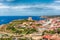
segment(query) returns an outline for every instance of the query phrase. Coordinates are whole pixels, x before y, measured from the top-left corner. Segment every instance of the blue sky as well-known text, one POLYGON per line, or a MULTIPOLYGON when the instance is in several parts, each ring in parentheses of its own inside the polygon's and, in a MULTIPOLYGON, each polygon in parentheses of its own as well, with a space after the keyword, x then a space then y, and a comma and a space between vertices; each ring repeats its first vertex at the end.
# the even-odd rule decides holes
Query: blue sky
POLYGON ((37 16, 50 15, 60 15, 60 0, 0 0, 0 16, 37 16))

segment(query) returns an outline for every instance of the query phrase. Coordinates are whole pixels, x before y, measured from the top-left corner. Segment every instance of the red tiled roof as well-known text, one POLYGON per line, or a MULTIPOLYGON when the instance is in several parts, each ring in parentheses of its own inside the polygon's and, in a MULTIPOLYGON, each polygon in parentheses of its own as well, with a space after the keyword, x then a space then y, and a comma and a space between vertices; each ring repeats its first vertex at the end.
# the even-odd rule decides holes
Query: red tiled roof
POLYGON ((44 35, 43 38, 51 38, 51 36, 49 35, 44 35))

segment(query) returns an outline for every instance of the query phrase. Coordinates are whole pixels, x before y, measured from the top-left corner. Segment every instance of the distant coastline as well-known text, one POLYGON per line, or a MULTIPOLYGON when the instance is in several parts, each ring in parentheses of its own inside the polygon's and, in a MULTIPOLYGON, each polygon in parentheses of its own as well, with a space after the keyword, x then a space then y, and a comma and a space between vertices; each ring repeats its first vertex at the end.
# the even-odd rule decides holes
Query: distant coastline
POLYGON ((41 16, 41 18, 49 18, 60 17, 60 15, 53 15, 49 16, 41 16))

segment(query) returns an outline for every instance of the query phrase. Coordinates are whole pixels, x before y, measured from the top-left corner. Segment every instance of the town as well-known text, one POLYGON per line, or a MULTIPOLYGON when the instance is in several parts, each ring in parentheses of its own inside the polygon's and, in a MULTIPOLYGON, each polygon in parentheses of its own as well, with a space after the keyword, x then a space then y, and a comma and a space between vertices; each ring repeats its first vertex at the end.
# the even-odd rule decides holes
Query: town
POLYGON ((39 20, 37 21, 38 20, 33 20, 32 17, 27 18, 29 19, 23 19, 19 20, 21 19, 15 20, 12 21, 12 22, 5 24, 0 25, 0 40, 60 40, 60 17, 48 17, 43 20, 39 20))

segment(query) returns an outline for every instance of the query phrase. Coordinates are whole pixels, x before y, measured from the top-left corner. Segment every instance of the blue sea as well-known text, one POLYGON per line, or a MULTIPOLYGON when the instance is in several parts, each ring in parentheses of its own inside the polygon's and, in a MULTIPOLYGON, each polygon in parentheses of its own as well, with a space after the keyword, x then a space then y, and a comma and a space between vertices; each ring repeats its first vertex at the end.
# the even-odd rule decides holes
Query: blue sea
POLYGON ((0 16, 0 26, 2 24, 6 24, 12 21, 13 20, 24 19, 28 19, 28 17, 32 17, 33 20, 44 20, 44 18, 42 18, 39 16, 0 16))

